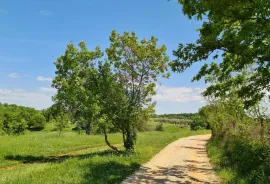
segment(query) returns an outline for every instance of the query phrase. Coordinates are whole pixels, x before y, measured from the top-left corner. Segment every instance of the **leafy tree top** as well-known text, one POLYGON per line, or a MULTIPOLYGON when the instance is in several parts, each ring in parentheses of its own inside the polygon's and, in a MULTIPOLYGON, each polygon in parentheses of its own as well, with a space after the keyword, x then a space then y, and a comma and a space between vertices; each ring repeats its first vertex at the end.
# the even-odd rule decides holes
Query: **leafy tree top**
POLYGON ((212 61, 214 62, 204 64, 199 72, 193 79, 193 81, 204 78, 206 82, 213 84, 205 91, 204 96, 213 95, 217 97, 224 95, 230 90, 231 86, 237 87, 238 96, 244 99, 246 108, 253 105, 262 99, 270 88, 269 82, 270 76, 270 0, 241 0, 237 1, 231 0, 178 0, 183 7, 183 12, 190 19, 194 18, 203 22, 202 26, 199 30, 200 36, 198 40, 194 43, 185 44, 179 44, 179 49, 173 52, 177 59, 173 61, 171 65, 174 71, 183 71, 197 62, 202 61, 212 61))

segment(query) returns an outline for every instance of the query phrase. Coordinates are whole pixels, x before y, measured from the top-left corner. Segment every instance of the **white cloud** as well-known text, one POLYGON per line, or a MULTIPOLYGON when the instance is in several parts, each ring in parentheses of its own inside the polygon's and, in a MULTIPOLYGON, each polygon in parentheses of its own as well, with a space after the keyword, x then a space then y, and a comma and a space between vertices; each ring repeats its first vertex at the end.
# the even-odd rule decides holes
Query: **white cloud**
POLYGON ((52 78, 47 78, 42 76, 38 76, 37 79, 39 81, 43 81, 41 82, 48 81, 52 81, 52 78))
POLYGON ((48 10, 40 10, 39 13, 44 16, 48 16, 52 15, 52 12, 48 10))
POLYGON ((51 99, 52 94, 48 93, 36 92, 29 92, 22 89, 1 89, 0 87, 0 102, 3 103, 15 104, 25 106, 32 107, 38 109, 42 109, 50 107, 53 103, 51 99))
POLYGON ((181 103, 190 102, 194 101, 203 102, 203 97, 202 99, 201 92, 205 89, 201 88, 197 88, 179 87, 171 87, 161 86, 157 88, 157 93, 153 98, 153 100, 157 101, 166 102, 170 102, 181 103))
POLYGON ((58 91, 54 88, 40 87, 36 88, 41 92, 50 93, 55 93, 58 91))
POLYGON ((12 78, 17 78, 21 76, 17 73, 11 73, 8 75, 12 78))
POLYGON ((25 77, 29 77, 30 75, 21 74, 17 73, 11 73, 10 72, 9 77, 14 78, 25 77))

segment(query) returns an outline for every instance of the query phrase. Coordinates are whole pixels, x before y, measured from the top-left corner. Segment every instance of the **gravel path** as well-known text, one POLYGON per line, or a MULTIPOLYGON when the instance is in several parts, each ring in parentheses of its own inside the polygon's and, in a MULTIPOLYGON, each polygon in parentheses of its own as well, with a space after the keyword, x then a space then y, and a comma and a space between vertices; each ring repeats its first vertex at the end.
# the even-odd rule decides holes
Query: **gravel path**
POLYGON ((125 180, 122 184, 139 183, 169 183, 188 184, 199 183, 210 184, 219 183, 217 178, 214 173, 208 159, 205 145, 207 141, 212 135, 199 135, 180 139, 170 144, 159 153, 147 163, 142 166, 139 170, 125 180))

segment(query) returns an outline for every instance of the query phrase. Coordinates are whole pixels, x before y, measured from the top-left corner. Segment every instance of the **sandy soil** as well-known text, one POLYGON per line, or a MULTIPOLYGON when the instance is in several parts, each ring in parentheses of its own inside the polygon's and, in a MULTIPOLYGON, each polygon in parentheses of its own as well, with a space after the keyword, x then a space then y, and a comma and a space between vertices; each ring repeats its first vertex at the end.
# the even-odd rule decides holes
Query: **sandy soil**
POLYGON ((139 183, 176 183, 180 184, 207 183, 219 183, 217 178, 214 173, 208 159, 205 145, 207 141, 212 135, 200 135, 198 136, 193 136, 185 138, 182 138, 172 143, 165 148, 158 154, 147 163, 142 166, 139 170, 125 180, 122 184, 139 183))

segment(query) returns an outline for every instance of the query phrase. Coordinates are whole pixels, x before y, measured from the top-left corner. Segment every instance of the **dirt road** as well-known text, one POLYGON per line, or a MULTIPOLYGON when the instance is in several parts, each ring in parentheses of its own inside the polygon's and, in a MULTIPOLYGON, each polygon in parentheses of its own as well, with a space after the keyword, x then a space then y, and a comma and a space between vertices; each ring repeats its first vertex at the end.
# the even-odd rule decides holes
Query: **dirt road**
POLYGON ((126 179, 122 184, 135 183, 171 183, 186 184, 205 183, 213 184, 219 183, 217 178, 214 173, 208 159, 205 145, 207 141, 212 135, 200 135, 198 136, 193 136, 185 138, 182 138, 172 143, 165 148, 158 154, 147 163, 142 166, 138 171, 126 179))

